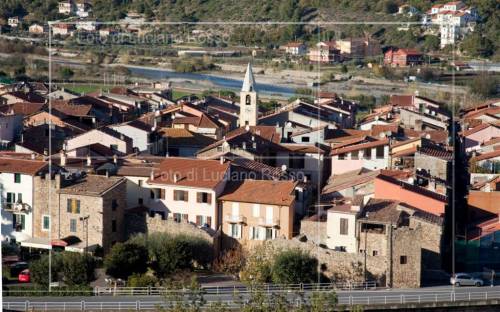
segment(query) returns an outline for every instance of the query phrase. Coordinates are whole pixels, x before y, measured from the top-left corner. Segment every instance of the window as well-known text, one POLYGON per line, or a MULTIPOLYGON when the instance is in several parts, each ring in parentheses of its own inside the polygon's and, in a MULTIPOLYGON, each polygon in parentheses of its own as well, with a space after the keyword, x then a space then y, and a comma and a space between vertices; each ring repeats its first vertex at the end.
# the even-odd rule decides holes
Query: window
POLYGON ((155 199, 155 192, 152 190, 150 190, 150 197, 151 199, 155 199))
POLYGON ((407 264, 407 256, 400 256, 400 264, 407 264))
POLYGON ((23 202, 22 199, 22 193, 18 193, 17 196, 17 201, 18 203, 22 203, 23 202))
POLYGON ((25 229, 25 215, 23 214, 14 214, 13 217, 13 227, 15 230, 15 231, 19 232, 25 229))
POLYGON ((372 150, 370 147, 369 149, 365 149, 364 152, 364 158, 367 159, 371 159, 372 157, 372 150))
POLYGON ((211 217, 209 216, 205 216, 197 215, 196 218, 196 225, 201 226, 211 227, 211 217))
POLYGON ((197 192, 197 202, 200 203, 211 203, 211 194, 206 192, 197 192))
POLYGON ((339 154, 338 157, 339 160, 344 160, 345 158, 345 154, 339 154))
POLYGON ((257 218, 260 217, 260 205, 258 204, 253 204, 252 209, 252 216, 257 218))
POLYGON ((348 219, 346 218, 340 218, 340 235, 348 235, 348 219))
POLYGON ((116 211, 117 206, 118 208, 118 203, 116 199, 112 199, 112 211, 116 211))
POLYGON ((384 146, 377 146, 376 149, 376 158, 379 159, 383 159, 384 157, 384 147, 386 146, 382 145, 384 146))
POLYGON ((373 250, 372 254, 373 256, 377 256, 378 255, 378 251, 377 250, 373 250))
POLYGON ((70 213, 80 213, 80 200, 72 199, 67 199, 67 212, 70 213))
POLYGON ((301 140, 301 142, 310 142, 310 138, 306 136, 307 137, 302 137, 301 140))
POLYGON ((111 144, 110 147, 110 149, 115 151, 118 150, 118 145, 116 144, 111 144))
POLYGON ((77 220, 75 219, 70 219, 70 232, 74 232, 73 233, 77 231, 77 220))
POLYGON ((174 213, 173 216, 174 221, 180 223, 181 221, 181 214, 179 213, 174 213))
POLYGON ((251 96, 250 95, 246 95, 246 105, 251 105, 251 96))
POLYGON ((138 186, 141 187, 143 186, 143 180, 138 180, 138 186))
POLYGON ((228 234, 230 237, 237 238, 241 238, 241 225, 237 224, 229 224, 228 227, 228 234))
POLYGON ((188 192, 186 191, 178 190, 174 190, 174 200, 177 201, 188 201, 188 192))
POLYGON ((354 160, 358 160, 359 158, 359 150, 355 150, 357 151, 352 151, 351 154, 351 159, 354 160))
POLYGON ((139 205, 143 205, 143 198, 138 198, 138 203, 139 205))
POLYGON ((117 222, 116 220, 112 220, 112 231, 114 234, 117 230, 117 222))
POLYGON ((42 218, 42 230, 47 231, 50 229, 50 216, 46 215, 43 215, 42 218))
POLYGON ((15 173, 14 176, 14 183, 21 183, 21 174, 19 173, 15 173))
POLYGON ((6 200, 7 204, 11 204, 15 203, 15 200, 16 194, 12 192, 7 192, 7 198, 6 200))
POLYGON ((268 239, 273 239, 274 237, 274 229, 270 228, 266 228, 265 231, 265 237, 266 241, 268 239))

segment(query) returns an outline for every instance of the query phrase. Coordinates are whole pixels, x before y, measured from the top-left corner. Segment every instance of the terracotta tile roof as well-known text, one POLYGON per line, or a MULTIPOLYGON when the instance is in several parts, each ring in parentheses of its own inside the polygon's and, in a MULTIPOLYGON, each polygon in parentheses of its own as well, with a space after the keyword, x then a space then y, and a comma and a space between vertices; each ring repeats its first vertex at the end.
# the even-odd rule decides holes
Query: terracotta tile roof
POLYGON ((282 147, 286 150, 290 152, 299 153, 304 153, 315 154, 319 153, 320 154, 324 154, 325 152, 324 150, 316 146, 304 144, 290 143, 283 143, 279 145, 282 147))
POLYGON ((449 151, 436 147, 427 146, 423 146, 419 148, 418 152, 429 156, 439 158, 444 160, 451 161, 453 158, 453 153, 449 151))
POLYGON ((159 130, 159 134, 164 137, 168 138, 168 145, 193 146, 204 147, 214 143, 215 139, 196 133, 190 131, 186 129, 180 128, 163 128, 159 130))
POLYGON ((100 196, 107 191, 126 181, 126 179, 119 177, 108 177, 100 175, 88 175, 83 178, 70 185, 61 188, 58 192, 60 193, 78 195, 100 196))
POLYGON ((154 179, 150 179, 150 183, 157 184, 176 185, 181 186, 213 189, 221 182, 225 179, 225 175, 229 167, 229 162, 221 164, 219 160, 207 160, 171 157, 173 158, 167 158, 161 162, 158 168, 154 170, 154 179))
POLYGON ((141 164, 143 163, 135 165, 130 164, 119 166, 116 174, 119 176, 127 176, 146 177, 150 177, 153 170, 159 166, 156 164, 141 164))
POLYGON ((3 112, 13 112, 14 114, 23 115, 30 115, 41 110, 45 104, 43 103, 20 102, 19 102, 18 103, 14 103, 9 105, 0 106, 0 111, 3 112))
POLYGON ((60 101, 52 101, 52 109, 55 109, 65 114, 65 115, 78 117, 83 116, 87 116, 89 115, 92 108, 92 106, 90 105, 76 105, 70 104, 60 101))
POLYGON ((404 212, 397 209, 399 202, 394 200, 380 199, 371 198, 365 206, 364 206, 360 216, 360 218, 383 223, 391 223, 395 225, 398 225, 403 217, 404 212))
POLYGON ((48 167, 48 163, 43 161, 12 158, 0 157, 0 173, 19 173, 33 176, 42 170, 48 167))
POLYGON ((283 176, 283 172, 280 168, 274 167, 264 164, 260 162, 245 158, 240 157, 236 156, 231 161, 231 166, 235 165, 251 171, 257 172, 267 177, 278 179, 283 176))
POLYGON ((413 176, 413 173, 411 171, 405 170, 397 170, 385 169, 381 169, 380 172, 381 175, 383 175, 394 178, 399 179, 407 179, 412 176, 413 176))
MULTIPOLYGON (((226 141, 230 144, 238 144, 244 141, 247 142, 253 136, 260 141, 260 148, 264 145, 273 145, 277 146, 281 140, 280 134, 276 132, 276 128, 273 126, 250 126, 248 132, 245 127, 241 127, 230 132, 226 134, 225 138, 222 139, 198 151, 198 154, 214 148, 221 145, 226 141)), ((250 145, 246 144, 250 149, 250 145)))
POLYGON ((149 133, 152 132, 152 127, 146 123, 140 120, 136 119, 128 123, 127 124, 132 127, 142 130, 149 133))
POLYGON ((331 200, 333 195, 337 192, 353 186, 369 183, 373 182, 376 176, 378 176, 380 172, 378 171, 372 171, 365 168, 360 169, 351 171, 338 175, 334 175, 329 179, 327 183, 322 190, 322 200, 331 200))
POLYGON ((472 158, 472 160, 478 161, 485 160, 493 158, 500 157, 500 149, 490 152, 484 153, 472 158))
POLYGON ((391 132, 392 133, 396 133, 399 131, 399 127, 398 124, 393 123, 395 124, 381 125, 373 125, 371 129, 371 135, 374 136, 378 137, 381 133, 391 132))
POLYGON ((395 152, 390 155, 393 157, 400 157, 412 155, 416 153, 417 151, 417 147, 415 146, 413 147, 395 152))
POLYGON ((413 106, 413 100, 414 96, 412 95, 392 95, 389 100, 389 102, 391 105, 400 106, 413 106))
POLYGON ((463 136, 465 137, 473 134, 480 131, 485 129, 491 126, 489 123, 484 123, 477 126, 475 127, 467 130, 463 132, 463 136))
POLYGON ((290 42, 286 44, 285 47, 299 47, 305 44, 302 42, 290 42))
POLYGON ((493 145, 500 144, 500 137, 495 137, 497 138, 492 138, 492 139, 483 143, 482 142, 482 146, 488 146, 493 145))
POLYGON ((328 212, 332 211, 333 212, 338 212, 350 214, 356 214, 359 212, 355 210, 352 210, 352 206, 354 206, 350 203, 346 203, 346 204, 335 205, 328 209, 328 212))
POLYGON ((402 146, 410 143, 417 142, 421 140, 421 137, 415 137, 413 138, 401 141, 396 141, 395 143, 391 144, 391 148, 396 147, 402 146))
POLYGON ((371 148, 384 145, 388 145, 389 143, 389 139, 380 139, 382 140, 377 140, 370 142, 352 145, 347 147, 334 149, 331 151, 331 155, 337 155, 354 151, 369 148, 371 148))
POLYGON ((45 103, 45 99, 43 96, 36 94, 38 93, 30 92, 26 93, 21 91, 11 91, 13 92, 8 92, 4 95, 10 95, 19 99, 23 102, 40 103, 45 103))
POLYGON ((229 201, 275 205, 284 206, 290 206, 295 200, 294 190, 297 182, 291 181, 256 180, 245 179, 247 180, 235 182, 231 182, 227 184, 223 194, 219 198, 220 200, 229 201))

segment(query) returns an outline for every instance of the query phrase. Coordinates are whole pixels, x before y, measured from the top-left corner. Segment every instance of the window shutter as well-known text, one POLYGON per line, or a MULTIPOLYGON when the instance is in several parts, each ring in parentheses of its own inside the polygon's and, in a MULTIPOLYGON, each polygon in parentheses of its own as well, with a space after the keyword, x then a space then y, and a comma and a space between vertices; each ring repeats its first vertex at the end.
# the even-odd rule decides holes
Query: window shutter
POLYGON ((228 236, 232 237, 232 224, 228 224, 228 236))
POLYGON ((211 193, 207 193, 207 203, 211 204, 212 202, 212 194, 211 193))
POLYGON ((165 199, 165 189, 160 189, 160 197, 161 199, 165 199))
POLYGON ((71 213, 72 211, 72 203, 71 199, 67 199, 67 212, 71 213))
POLYGON ((188 191, 183 191, 183 199, 184 201, 188 201, 188 191))
POLYGON ((211 218, 212 220, 211 216, 207 216, 207 223, 210 228, 211 226, 211 218))
POLYGON ((183 214, 182 216, 184 221, 185 220, 187 223, 188 219, 188 214, 183 214))
POLYGON ((80 200, 76 200, 76 209, 77 213, 80 213, 80 200))
POLYGON ((254 239, 254 227, 249 227, 249 239, 254 239))
POLYGON ((202 225, 201 222, 201 216, 197 215, 196 218, 196 225, 198 225, 198 226, 202 225))
POLYGON ((272 229, 272 239, 275 239, 277 236, 277 230, 276 229, 272 229))
POLYGON ((197 203, 201 203, 202 201, 202 193, 201 192, 197 192, 197 203))

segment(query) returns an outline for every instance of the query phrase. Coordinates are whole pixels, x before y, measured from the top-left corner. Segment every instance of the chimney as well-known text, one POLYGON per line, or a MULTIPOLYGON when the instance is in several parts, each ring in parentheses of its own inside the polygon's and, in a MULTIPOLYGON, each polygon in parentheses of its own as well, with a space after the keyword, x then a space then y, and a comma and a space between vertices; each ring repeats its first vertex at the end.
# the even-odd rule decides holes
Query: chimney
POLYGON ((246 142, 242 142, 242 149, 246 150, 246 142))
POLYGON ((31 153, 31 158, 33 161, 34 159, 35 161, 36 155, 35 153, 31 153))
POLYGON ((221 156, 220 159, 220 163, 221 165, 224 164, 225 160, 224 156, 221 156))
POLYGON ((60 153, 60 164, 61 166, 65 166, 66 164, 66 154, 64 150, 61 150, 60 153))
POLYGON ((116 165, 117 163, 117 156, 115 153, 113 156, 113 161, 116 165))
POLYGON ((150 180, 154 180, 154 176, 155 178, 154 174, 154 170, 155 169, 151 170, 150 176, 150 180))
POLYGON ((175 173, 173 177, 174 183, 177 183, 179 179, 178 175, 176 174, 175 173))
POLYGON ((90 155, 87 155, 86 160, 86 164, 87 166, 91 166, 92 165, 92 161, 90 155))

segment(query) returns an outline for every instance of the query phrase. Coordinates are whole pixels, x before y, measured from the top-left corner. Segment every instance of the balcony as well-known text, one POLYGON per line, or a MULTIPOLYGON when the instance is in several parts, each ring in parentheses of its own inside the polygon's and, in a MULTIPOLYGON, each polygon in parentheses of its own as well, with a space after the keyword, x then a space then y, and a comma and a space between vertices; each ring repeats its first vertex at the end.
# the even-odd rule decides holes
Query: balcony
POLYGON ((258 225, 264 227, 279 227, 280 223, 280 220, 277 218, 259 218, 258 225))
POLYGON ((31 207, 28 204, 24 203, 20 203, 18 202, 14 203, 4 202, 6 201, 2 202, 2 207, 4 211, 6 211, 14 213, 28 213, 31 211, 31 207))
POLYGON ((246 217, 242 215, 234 215, 226 214, 224 219, 225 219, 226 222, 231 223, 246 223, 246 217))

